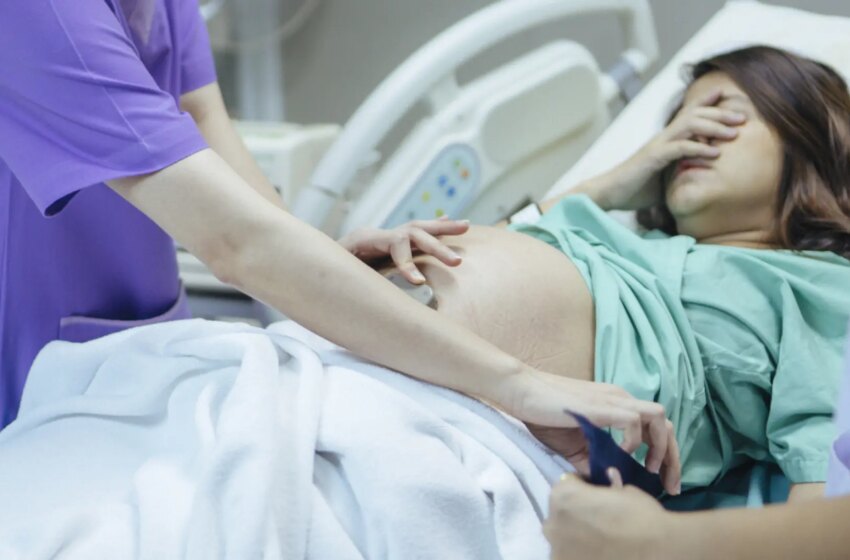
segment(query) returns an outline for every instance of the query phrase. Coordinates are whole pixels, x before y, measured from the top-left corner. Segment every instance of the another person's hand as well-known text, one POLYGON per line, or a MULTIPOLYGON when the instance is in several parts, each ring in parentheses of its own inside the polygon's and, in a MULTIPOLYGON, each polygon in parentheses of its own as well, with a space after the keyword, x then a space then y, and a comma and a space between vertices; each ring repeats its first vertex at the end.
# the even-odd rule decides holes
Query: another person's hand
POLYGON ((594 198, 605 209, 635 210, 650 207, 660 202, 663 192, 659 174, 671 163, 682 159, 713 160, 720 156, 720 148, 713 144, 718 141, 730 141, 737 137, 737 127, 745 123, 747 115, 715 106, 723 99, 720 90, 715 90, 692 106, 682 109, 668 125, 631 157, 610 171, 593 180, 592 188, 597 191, 594 198))
POLYGON ((644 442, 649 448, 645 463, 648 470, 660 474, 665 490, 672 495, 680 492, 681 470, 679 452, 672 423, 667 419, 662 405, 637 399, 624 390, 614 385, 578 380, 534 370, 529 370, 495 388, 490 400, 507 412, 528 424, 533 424, 535 435, 566 458, 578 468, 586 468, 587 452, 583 436, 576 421, 567 411, 583 415, 599 427, 623 430, 622 448, 631 454, 644 442))
POLYGON ((613 485, 609 488, 590 485, 574 475, 567 475, 553 488, 549 505, 549 516, 545 523, 543 530, 552 547, 552 560, 584 559, 605 560, 637 559, 662 560, 671 556, 665 554, 666 544, 673 529, 674 516, 663 509, 657 501, 639 489, 629 486, 624 488, 618 471, 612 468, 608 471, 613 485))
POLYGON ((412 260, 415 253, 424 253, 432 256, 449 266, 457 266, 462 263, 462 258, 436 237, 444 235, 460 235, 467 232, 470 226, 469 221, 457 221, 442 218, 438 220, 414 221, 392 229, 362 228, 354 231, 337 241, 354 255, 367 263, 390 256, 394 264, 408 281, 415 284, 424 284, 425 279, 412 260))

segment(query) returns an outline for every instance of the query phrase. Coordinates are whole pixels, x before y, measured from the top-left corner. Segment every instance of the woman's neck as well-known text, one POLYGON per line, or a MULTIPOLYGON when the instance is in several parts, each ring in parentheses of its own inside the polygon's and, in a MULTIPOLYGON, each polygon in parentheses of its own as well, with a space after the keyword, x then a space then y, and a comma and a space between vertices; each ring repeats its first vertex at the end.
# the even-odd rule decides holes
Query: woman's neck
POLYGON ((781 247, 778 244, 769 240, 771 236, 770 233, 762 230, 749 230, 747 231, 739 231, 705 236, 697 238, 697 243, 758 249, 777 249, 781 247))

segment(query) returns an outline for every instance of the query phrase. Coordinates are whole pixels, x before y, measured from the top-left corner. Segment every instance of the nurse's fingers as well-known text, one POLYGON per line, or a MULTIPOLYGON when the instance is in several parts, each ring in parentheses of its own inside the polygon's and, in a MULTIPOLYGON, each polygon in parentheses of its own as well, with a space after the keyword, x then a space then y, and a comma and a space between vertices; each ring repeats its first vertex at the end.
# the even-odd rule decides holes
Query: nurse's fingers
POLYGON ((448 266, 457 266, 462 263, 462 258, 445 244, 431 234, 421 229, 413 228, 410 233, 411 243, 415 244, 416 248, 423 253, 433 256, 448 266))
POLYGON ((410 282, 414 284, 423 284, 426 280, 413 261, 411 242, 408 236, 404 236, 391 244, 389 252, 393 262, 405 278, 410 282))
POLYGON ((606 471, 611 487, 616 488, 623 488, 624 484, 623 485, 622 477, 618 469, 614 467, 609 467, 606 471))
POLYGON ((672 422, 668 420, 670 441, 668 445, 668 451, 663 464, 661 473, 662 477, 662 482, 668 494, 677 495, 681 493, 681 472, 680 451, 676 440, 672 422))
POLYGON ((434 236, 447 235, 460 235, 468 231, 471 223, 467 220, 452 220, 445 218, 441 218, 437 220, 419 220, 411 222, 407 225, 420 229, 434 236))

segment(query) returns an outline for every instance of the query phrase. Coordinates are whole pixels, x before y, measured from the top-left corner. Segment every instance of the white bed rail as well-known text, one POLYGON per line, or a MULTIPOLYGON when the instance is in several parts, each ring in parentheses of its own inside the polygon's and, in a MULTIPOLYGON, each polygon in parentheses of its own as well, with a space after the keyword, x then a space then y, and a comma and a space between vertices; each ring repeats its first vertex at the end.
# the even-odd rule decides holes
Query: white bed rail
POLYGON ((433 107, 439 107, 452 99, 458 88, 455 73, 458 67, 483 51, 514 35, 542 24, 578 15, 608 13, 618 16, 624 26, 626 49, 621 55, 641 74, 658 58, 658 47, 648 0, 503 0, 473 14, 445 30, 420 49, 386 78, 353 115, 340 136, 317 167, 309 186, 303 190, 294 206, 294 215, 320 228, 338 199, 344 196, 356 172, 396 123, 420 99, 427 99, 433 107))

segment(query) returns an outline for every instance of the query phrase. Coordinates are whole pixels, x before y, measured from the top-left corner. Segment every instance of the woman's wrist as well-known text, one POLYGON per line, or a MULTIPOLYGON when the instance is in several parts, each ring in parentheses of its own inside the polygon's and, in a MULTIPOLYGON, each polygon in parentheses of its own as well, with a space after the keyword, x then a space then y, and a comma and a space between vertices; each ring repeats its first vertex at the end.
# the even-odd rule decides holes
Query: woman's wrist
POLYGON ((607 211, 613 209, 611 205, 611 192, 614 187, 614 182, 611 177, 612 171, 610 171, 586 181, 577 187, 573 192, 587 195, 598 206, 602 209, 607 211))

